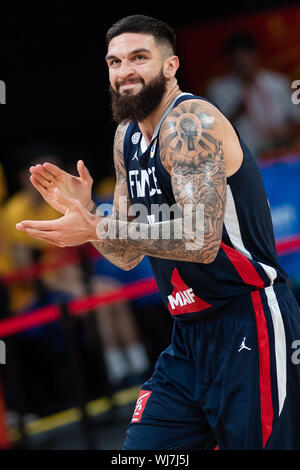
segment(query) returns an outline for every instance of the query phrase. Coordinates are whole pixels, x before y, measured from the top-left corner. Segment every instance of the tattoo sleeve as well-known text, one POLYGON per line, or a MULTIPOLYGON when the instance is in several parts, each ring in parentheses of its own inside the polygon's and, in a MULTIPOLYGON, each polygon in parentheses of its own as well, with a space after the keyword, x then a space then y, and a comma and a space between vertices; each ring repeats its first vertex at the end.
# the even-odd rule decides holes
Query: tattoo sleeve
MULTIPOLYGON (((120 209, 119 204, 121 200, 126 203, 126 213, 129 206, 129 199, 127 187, 126 174, 124 166, 124 160, 123 151, 124 139, 127 128, 127 124, 121 123, 117 128, 114 141, 114 161, 116 177, 116 184, 114 193, 113 210, 113 216, 105 217, 106 223, 114 223, 115 220, 120 218, 120 209)), ((107 239, 92 243, 96 249, 112 263, 125 270, 129 270, 133 268, 141 261, 144 256, 143 254, 137 252, 135 247, 131 248, 117 239, 107 239)))
POLYGON ((223 148, 224 136, 224 121, 219 112, 213 105, 201 100, 190 100, 182 103, 169 114, 161 129, 160 146, 160 151, 162 162, 171 173, 173 193, 176 201, 182 210, 190 204, 194 214, 200 206, 203 212, 203 237, 201 241, 202 246, 198 251, 196 244, 189 256, 198 262, 209 263, 215 259, 220 246, 226 201, 226 173, 223 148))
MULTIPOLYGON (((174 198, 182 213, 186 213, 186 208, 189 208, 189 224, 183 217, 164 222, 149 224, 122 221, 118 221, 115 239, 105 238, 105 250, 112 256, 123 256, 127 264, 134 266, 144 254, 155 257, 195 262, 210 263, 214 260, 219 250, 221 240, 226 200, 226 174, 223 150, 224 133, 222 117, 215 107, 201 100, 190 100, 182 103, 171 111, 161 126, 159 140, 161 161, 171 176, 174 198), (199 212, 202 216, 202 224, 197 223, 199 212), (127 233, 126 237, 122 238, 121 233, 127 233)), ((124 167, 117 163, 116 168, 118 184, 117 183, 115 196, 117 196, 121 183, 126 177, 124 167)), ((116 137, 116 160, 118 163, 118 137, 116 137)), ((103 228, 99 238, 105 237, 105 229, 103 228)))

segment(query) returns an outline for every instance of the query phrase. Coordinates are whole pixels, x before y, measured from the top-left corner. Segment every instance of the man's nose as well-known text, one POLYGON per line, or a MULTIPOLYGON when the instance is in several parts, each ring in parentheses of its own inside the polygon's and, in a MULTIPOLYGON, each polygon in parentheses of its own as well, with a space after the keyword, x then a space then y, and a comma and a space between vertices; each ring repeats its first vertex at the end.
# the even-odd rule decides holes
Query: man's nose
POLYGON ((134 69, 132 65, 129 61, 122 61, 119 68, 118 69, 118 78, 122 80, 129 77, 129 76, 134 75, 134 69))

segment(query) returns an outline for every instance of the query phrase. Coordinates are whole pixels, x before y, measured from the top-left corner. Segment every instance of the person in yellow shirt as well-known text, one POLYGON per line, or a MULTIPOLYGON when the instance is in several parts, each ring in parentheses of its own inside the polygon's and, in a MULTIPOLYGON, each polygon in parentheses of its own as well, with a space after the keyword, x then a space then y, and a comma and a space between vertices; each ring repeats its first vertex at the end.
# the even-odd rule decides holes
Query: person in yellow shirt
MULTIPOLYGON (((24 234, 15 230, 15 223, 22 217, 30 218, 38 216, 43 220, 54 219, 59 215, 56 211, 43 201, 42 197, 38 193, 32 186, 28 178, 29 163, 28 167, 22 168, 18 174, 21 185, 21 189, 13 195, 7 199, 1 208, 1 248, 0 275, 8 274, 15 270, 25 268, 37 261, 44 251, 49 249, 49 245, 41 241, 35 240, 24 234)), ((12 313, 19 313, 28 307, 36 298, 37 294, 35 281, 25 280, 25 281, 14 283, 9 286, 10 305, 12 313)))
MULTIPOLYGON (((3 224, 0 224, 0 275, 8 271, 11 267, 11 262, 8 255, 7 243, 5 243, 5 239, 3 227, 3 224)), ((0 161, 0 216, 2 221, 2 209, 5 199, 7 196, 7 185, 4 171, 3 166, 0 161)))

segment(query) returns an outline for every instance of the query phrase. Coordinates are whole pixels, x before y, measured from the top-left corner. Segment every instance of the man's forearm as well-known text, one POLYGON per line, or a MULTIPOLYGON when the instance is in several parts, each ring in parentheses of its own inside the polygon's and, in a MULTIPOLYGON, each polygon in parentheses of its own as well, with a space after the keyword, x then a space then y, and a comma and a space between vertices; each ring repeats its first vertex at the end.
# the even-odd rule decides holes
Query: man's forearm
POLYGON ((125 244, 119 243, 119 240, 110 240, 108 243, 106 240, 104 244, 103 241, 96 242, 98 241, 92 241, 93 246, 106 258, 112 263, 120 268, 124 270, 129 270, 134 268, 142 259, 144 255, 138 254, 136 249, 132 248, 125 244))
MULTIPOLYGON (((107 240, 104 244, 102 240, 100 242, 92 241, 92 245, 105 257, 111 262, 115 265, 122 269, 127 270, 133 269, 142 259, 144 255, 139 255, 135 249, 131 249, 127 246, 117 243, 107 243, 107 240)), ((96 214, 98 206, 94 204, 91 209, 91 213, 96 214)), ((110 219, 113 217, 107 217, 106 220, 110 219)))

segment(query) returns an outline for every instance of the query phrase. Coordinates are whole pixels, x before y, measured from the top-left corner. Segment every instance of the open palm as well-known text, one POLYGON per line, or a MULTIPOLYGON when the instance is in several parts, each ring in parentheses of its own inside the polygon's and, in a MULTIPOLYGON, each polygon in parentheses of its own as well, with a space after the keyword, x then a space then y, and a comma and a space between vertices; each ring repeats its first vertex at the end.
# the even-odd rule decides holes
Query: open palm
POLYGON ((93 181, 89 173, 82 160, 77 162, 77 169, 80 176, 75 176, 68 173, 51 163, 47 162, 33 166, 29 170, 31 174, 30 178, 31 182, 40 193, 46 202, 56 210, 64 214, 65 214, 66 210, 65 206, 60 203, 55 196, 54 189, 57 188, 61 193, 70 198, 78 200, 87 210, 91 210, 93 203, 91 198, 91 194, 93 181))

